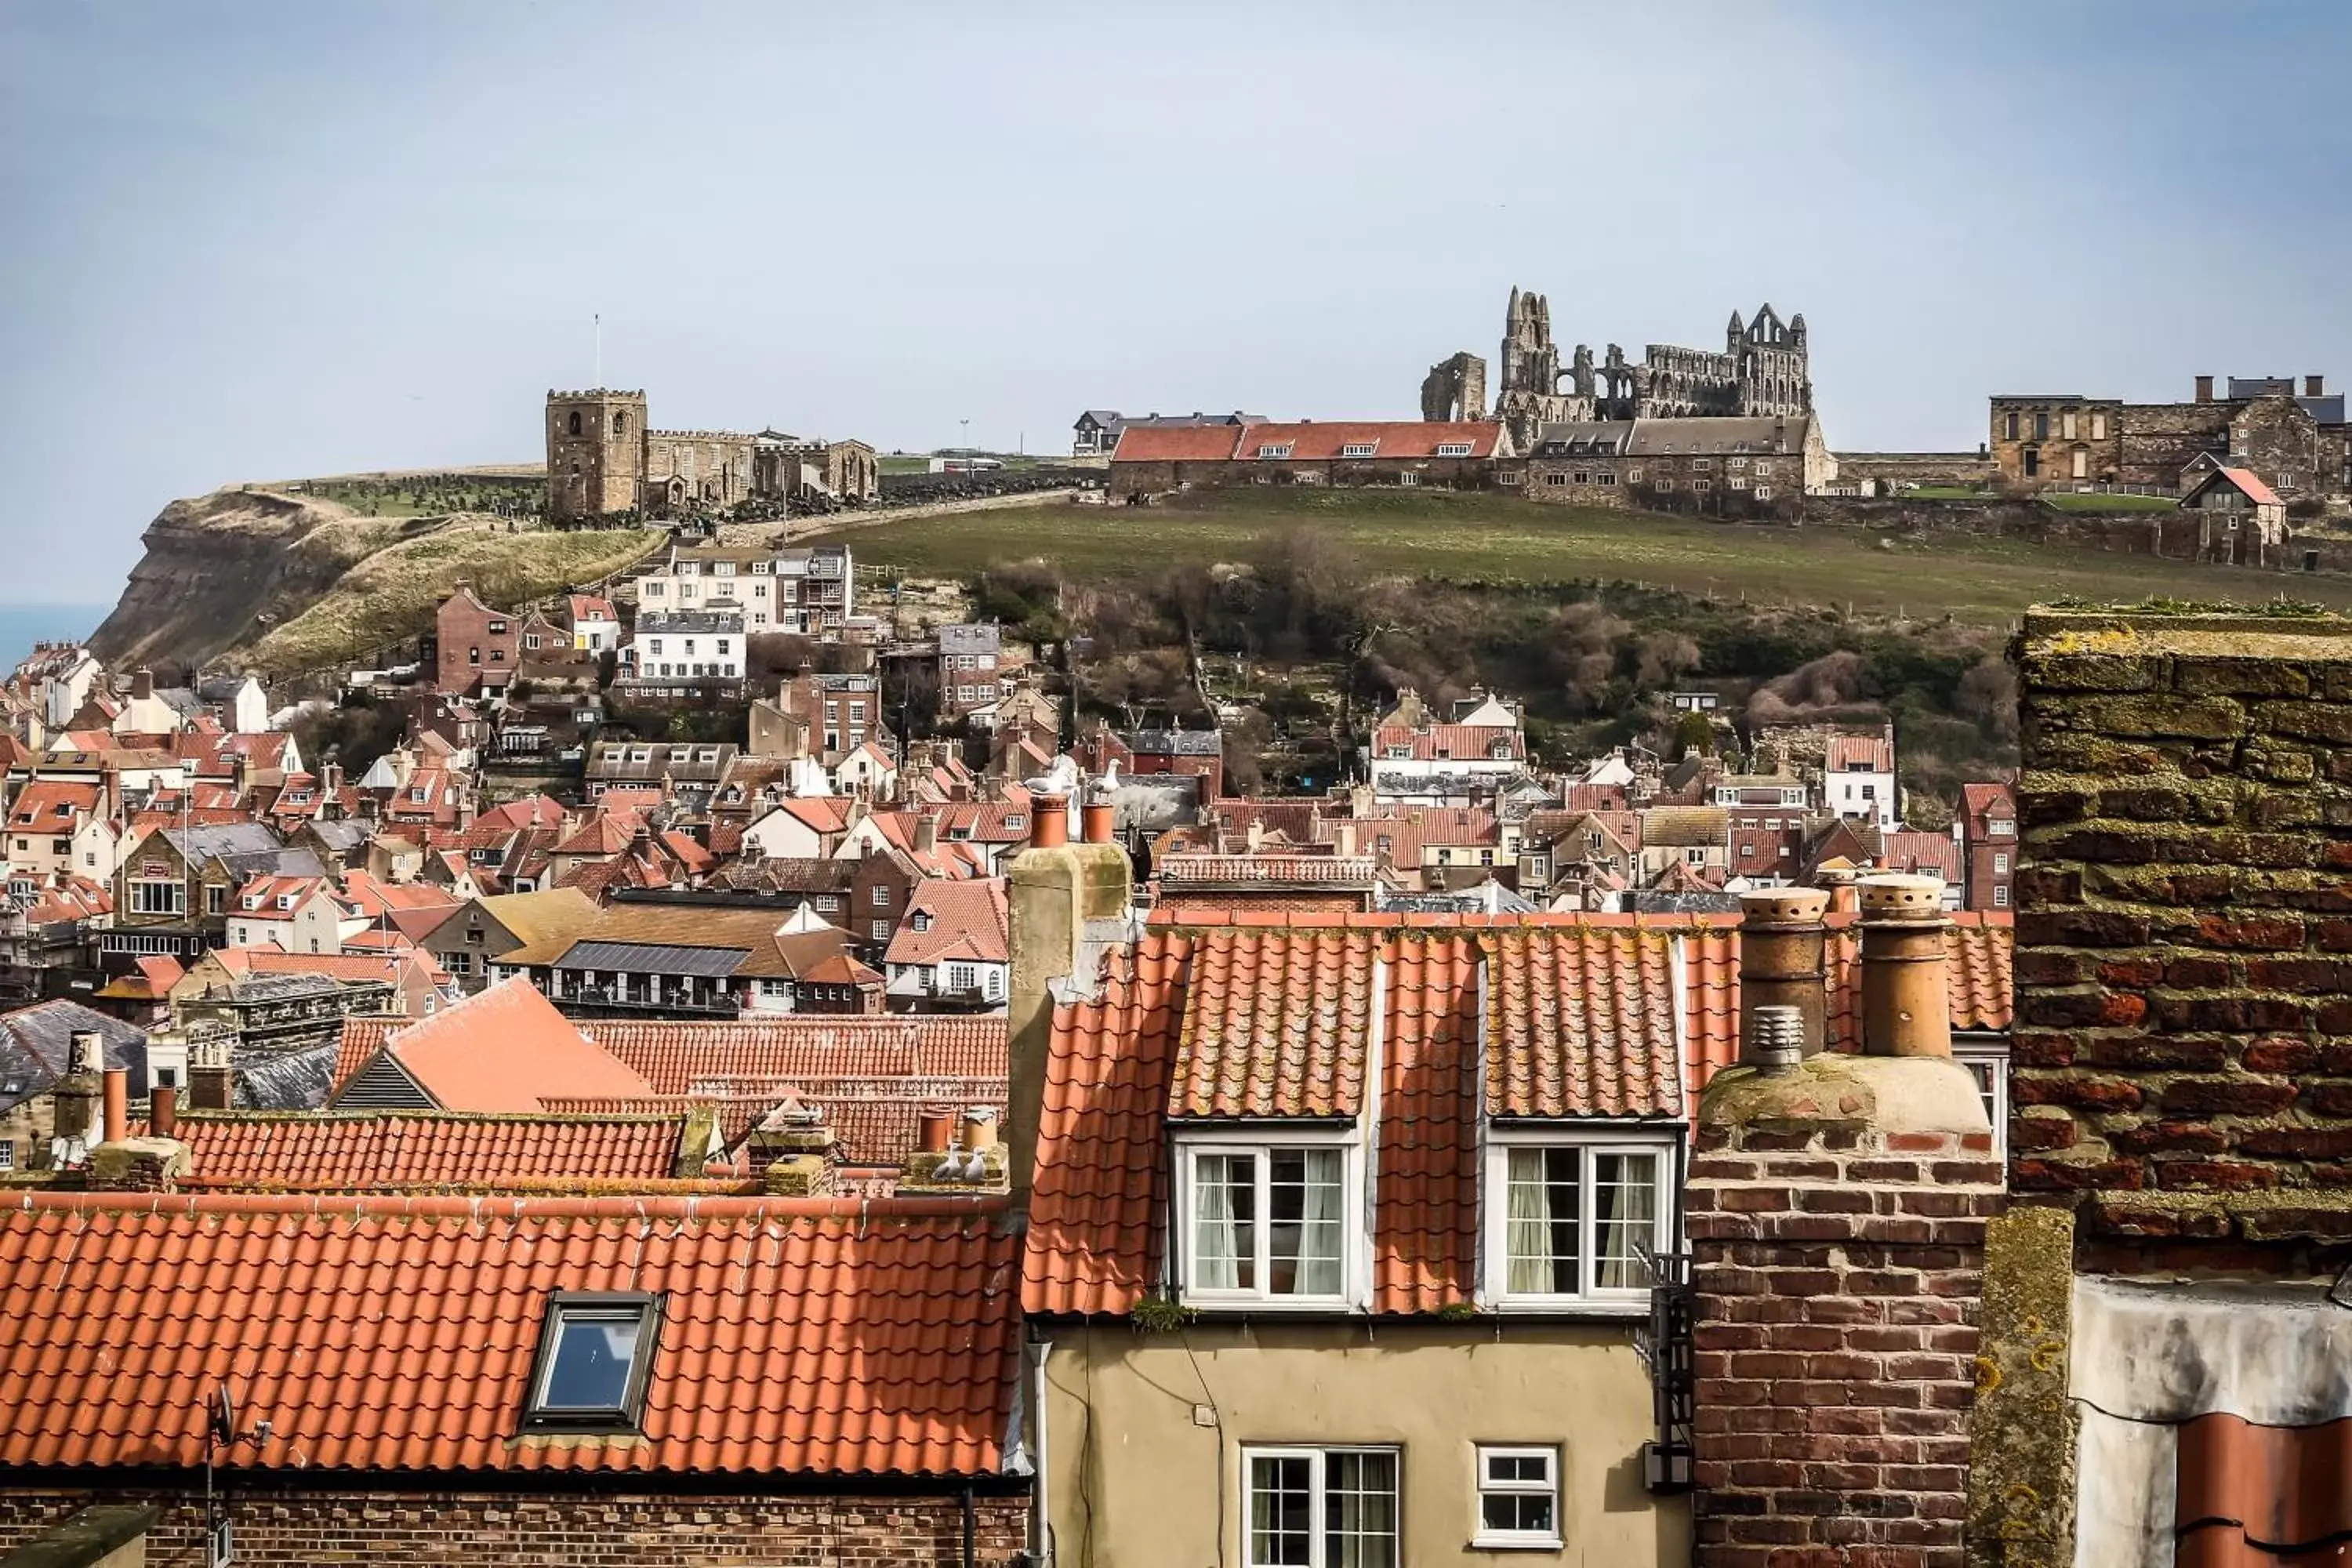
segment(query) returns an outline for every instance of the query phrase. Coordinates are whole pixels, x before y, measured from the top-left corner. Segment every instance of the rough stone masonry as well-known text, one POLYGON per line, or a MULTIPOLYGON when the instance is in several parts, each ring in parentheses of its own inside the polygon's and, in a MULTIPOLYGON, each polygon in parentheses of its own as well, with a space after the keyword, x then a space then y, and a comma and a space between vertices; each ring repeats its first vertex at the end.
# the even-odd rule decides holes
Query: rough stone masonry
POLYGON ((2163 616, 2035 612, 2020 641, 2024 763, 2013 1047, 2012 1191, 2074 1210, 2079 1268, 2323 1267, 2352 1236, 2352 622, 2333 616, 2163 616))

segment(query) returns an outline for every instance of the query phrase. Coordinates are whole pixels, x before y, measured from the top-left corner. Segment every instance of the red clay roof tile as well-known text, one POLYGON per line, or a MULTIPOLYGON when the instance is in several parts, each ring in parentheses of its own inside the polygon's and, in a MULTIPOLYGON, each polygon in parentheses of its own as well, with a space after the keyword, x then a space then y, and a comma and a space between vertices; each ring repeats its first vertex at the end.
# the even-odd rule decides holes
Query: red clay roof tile
POLYGON ((0 1208, 0 1466, 194 1466, 203 1462, 207 1400, 224 1382, 271 1436, 232 1456, 241 1468, 453 1473, 551 1470, 642 1474, 982 1475, 999 1471, 1016 1384, 1015 1237, 980 1203, 954 1200, 320 1198, 23 1194, 0 1208), (525 1389, 551 1293, 635 1289, 664 1298, 639 1437, 521 1438, 525 1389))
POLYGON ((1657 927, 1581 927, 1495 931, 1484 939, 1489 963, 1485 1109, 1489 1117, 1682 1116, 1685 1110, 1676 1008, 1673 937, 1657 927))
POLYGON ((187 1190, 240 1189, 283 1192, 384 1192, 440 1186, 489 1187, 569 1178, 604 1182, 669 1179, 678 1161, 685 1107, 665 1107, 665 1113, 625 1116, 488 1115, 436 1111, 310 1112, 182 1112, 176 1136, 188 1151, 191 1167, 180 1181, 187 1190))
POLYGON ((1370 932, 1210 933, 1195 946, 1168 1114, 1179 1118, 1354 1118, 1361 1113, 1378 947, 1370 932))

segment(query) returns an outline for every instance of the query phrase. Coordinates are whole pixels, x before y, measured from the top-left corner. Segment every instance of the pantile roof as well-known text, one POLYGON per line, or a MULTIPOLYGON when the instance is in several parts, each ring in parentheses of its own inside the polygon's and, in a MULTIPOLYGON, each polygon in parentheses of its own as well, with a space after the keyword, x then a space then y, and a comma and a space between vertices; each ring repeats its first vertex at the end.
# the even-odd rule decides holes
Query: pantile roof
POLYGON ((684 1108, 669 1107, 666 1114, 615 1116, 465 1113, 446 1111, 274 1112, 188 1110, 180 1114, 175 1135, 188 1149, 191 1167, 180 1180, 184 1189, 352 1192, 440 1187, 501 1187, 521 1183, 650 1181, 673 1177, 680 1152, 684 1108))
POLYGON ((892 935, 885 957, 890 964, 929 965, 950 960, 1000 963, 1009 962, 1009 917, 1005 881, 996 877, 969 880, 927 879, 918 882, 909 896, 907 910, 892 935))
POLYGON ((1489 1117, 1681 1117, 1686 1109, 1670 933, 1654 927, 1532 926, 1495 931, 1484 942, 1489 960, 1485 1109, 1489 1117))
POLYGON ((1378 949, 1371 932, 1312 930, 1280 933, 1215 931, 1205 934, 1195 946, 1167 1115, 1178 1118, 1354 1118, 1362 1108, 1378 949))
POLYGON ((525 979, 515 976, 431 1017, 388 1035, 380 1049, 442 1110, 532 1113, 541 1109, 541 1095, 628 1096, 649 1092, 645 1079, 586 1037, 525 979))
POLYGON ((1217 888, 1239 885, 1311 885, 1361 889, 1370 887, 1379 876, 1379 860, 1370 854, 1342 856, 1328 853, 1265 853, 1218 855, 1184 851, 1165 855, 1155 868, 1158 879, 1167 889, 1217 888))
POLYGON ((272 1435, 231 1455, 238 1468, 446 1475, 548 1470, 653 1475, 982 1475, 998 1472, 1015 1398, 1017 1238, 973 1200, 625 1199, 26 1194, 0 1207, 0 1467, 196 1467, 205 1460, 209 1399, 224 1383, 272 1435), (551 1293, 642 1290, 662 1299, 639 1435, 528 1440, 520 1419, 551 1293))
POLYGON ((1241 427, 1231 424, 1194 426, 1128 426, 1120 433, 1112 460, 1121 462, 1222 461, 1234 458, 1241 427))

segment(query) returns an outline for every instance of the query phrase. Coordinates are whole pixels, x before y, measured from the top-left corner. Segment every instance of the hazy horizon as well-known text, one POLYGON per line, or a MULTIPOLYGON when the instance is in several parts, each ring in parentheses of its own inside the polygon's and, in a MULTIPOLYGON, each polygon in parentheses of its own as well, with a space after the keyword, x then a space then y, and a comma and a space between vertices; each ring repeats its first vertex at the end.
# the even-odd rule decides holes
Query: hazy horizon
POLYGON ((10 215, 0 457, 22 477, 4 537, 53 570, 16 584, 17 602, 95 600, 118 591, 144 525, 169 500, 242 479, 538 459, 543 394, 594 379, 591 316, 603 313, 604 381, 646 388, 659 426, 783 428, 916 450, 954 442, 1056 451, 1082 407, 1409 418, 1426 367, 1462 348, 1493 358, 1513 284, 1549 293, 1559 342, 1718 344, 1730 310, 1806 314, 1824 430, 1839 449, 1974 447, 1997 390, 2186 399, 2193 374, 2352 376, 2352 331, 2339 285, 2350 160, 2334 111, 2352 42, 2352 8, 2315 4, 2206 9, 2183 4, 1922 6, 1196 5, 1179 13, 1034 5, 626 8, 205 3, 0 11, 0 189, 10 215))

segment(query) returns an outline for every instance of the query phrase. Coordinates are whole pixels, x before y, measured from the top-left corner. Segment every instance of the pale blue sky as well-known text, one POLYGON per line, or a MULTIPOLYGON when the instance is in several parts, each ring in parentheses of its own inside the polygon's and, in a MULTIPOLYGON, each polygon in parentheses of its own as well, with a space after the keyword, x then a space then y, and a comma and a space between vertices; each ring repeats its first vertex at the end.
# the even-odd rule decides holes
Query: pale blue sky
POLYGON ((659 425, 790 428, 919 448, 958 439, 1059 449, 1082 406, 1409 417, 1424 368, 1460 347, 1492 356, 1513 282, 1548 291, 1561 342, 1716 343, 1731 308, 1805 312, 1829 438, 1839 447, 1973 446, 1996 388, 2185 397, 2194 373, 2352 374, 2352 312, 2347 306, 2352 5, 2274 4, 1536 4, 787 5, 0 3, 0 463, 14 479, 0 520, 13 599, 110 597, 162 504, 236 479, 537 458, 543 392, 592 379, 590 314, 604 312, 606 380, 648 388, 659 425))

